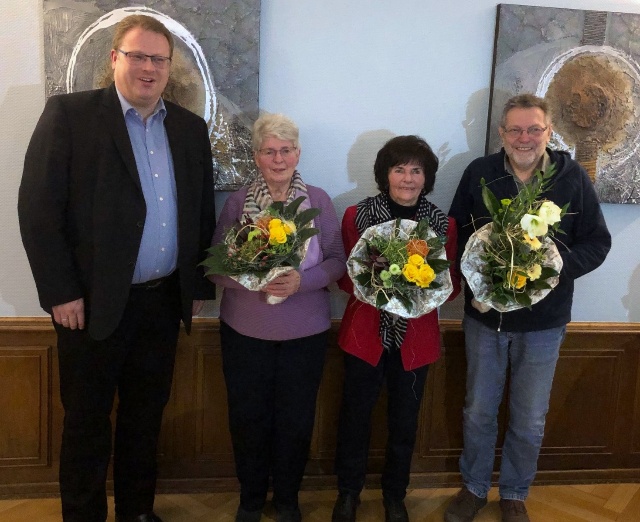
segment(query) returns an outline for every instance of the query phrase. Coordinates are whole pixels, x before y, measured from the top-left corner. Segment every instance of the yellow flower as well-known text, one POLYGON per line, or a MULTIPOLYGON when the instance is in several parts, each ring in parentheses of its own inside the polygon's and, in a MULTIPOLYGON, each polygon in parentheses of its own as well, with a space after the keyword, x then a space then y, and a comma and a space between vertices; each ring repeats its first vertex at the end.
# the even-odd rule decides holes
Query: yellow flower
POLYGON ((287 235, 283 226, 282 225, 277 227, 270 227, 269 243, 274 244, 282 244, 286 243, 287 239, 287 235))
POLYGON ((281 220, 278 218, 274 218, 269 221, 269 229, 271 229, 278 228, 282 226, 282 220, 281 220))
POLYGON ((538 216, 531 214, 525 214, 522 218, 520 224, 522 229, 526 231, 531 239, 538 236, 542 236, 546 234, 548 230, 548 226, 546 222, 538 216))
POLYGON ((540 278, 541 274, 541 267, 539 264, 535 264, 527 270, 527 275, 531 281, 533 281, 540 278))
POLYGON ((296 227, 294 222, 289 220, 283 222, 284 229, 287 235, 289 235, 296 232, 296 227))
POLYGON ((540 207, 538 214, 541 219, 548 225, 553 225, 561 220, 561 215, 562 209, 555 204, 551 201, 544 201, 540 207))
POLYGON ((525 243, 527 243, 532 250, 537 250, 541 248, 542 244, 538 238, 536 238, 538 237, 530 238, 528 233, 524 233, 523 235, 523 239, 525 243))
POLYGON ((413 264, 408 263, 403 266, 402 272, 404 276, 407 280, 411 282, 415 282, 418 275, 418 268, 413 264))
POLYGON ((417 267, 423 266, 424 262, 424 258, 421 256, 417 254, 412 254, 414 255, 409 256, 408 263, 417 267))
POLYGON ((527 277, 518 273, 514 270, 512 272, 509 287, 513 287, 517 289, 520 289, 524 287, 526 283, 527 279, 527 277))
POLYGON ((416 280, 417 286, 424 288, 428 287, 433 280, 434 280, 436 276, 434 271, 431 266, 427 264, 424 264, 420 266, 416 280))

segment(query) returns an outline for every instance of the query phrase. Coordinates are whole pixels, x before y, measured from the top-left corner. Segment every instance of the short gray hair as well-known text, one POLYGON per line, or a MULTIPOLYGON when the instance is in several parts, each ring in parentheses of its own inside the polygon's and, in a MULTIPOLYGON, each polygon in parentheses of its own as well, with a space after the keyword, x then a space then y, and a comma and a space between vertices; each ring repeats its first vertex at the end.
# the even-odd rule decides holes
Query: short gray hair
POLYGON ((291 141, 297 149, 299 146, 299 130, 297 126, 291 119, 284 115, 279 113, 267 113, 265 112, 256 120, 253 126, 252 137, 252 146, 255 151, 259 150, 267 137, 274 137, 281 140, 287 141, 291 141))
POLYGON ((500 122, 500 126, 505 127, 507 114, 511 110, 517 108, 522 108, 526 109, 531 108, 539 108, 544 114, 546 123, 551 124, 551 110, 548 103, 544 99, 529 93, 524 93, 512 97, 505 103, 500 122))

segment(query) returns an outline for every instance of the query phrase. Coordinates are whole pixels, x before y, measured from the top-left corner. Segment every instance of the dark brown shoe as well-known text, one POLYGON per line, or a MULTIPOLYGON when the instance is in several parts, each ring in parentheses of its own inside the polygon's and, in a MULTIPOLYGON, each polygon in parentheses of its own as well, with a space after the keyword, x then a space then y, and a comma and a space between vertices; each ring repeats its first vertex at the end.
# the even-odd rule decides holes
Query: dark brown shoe
POLYGON ((524 502, 524 501, 504 499, 500 499, 499 504, 502 514, 502 522, 530 522, 524 502))
POLYGON ((478 497, 471 492, 464 486, 455 496, 449 505, 445 513, 444 518, 444 522, 471 522, 477 514, 487 503, 487 499, 478 497))

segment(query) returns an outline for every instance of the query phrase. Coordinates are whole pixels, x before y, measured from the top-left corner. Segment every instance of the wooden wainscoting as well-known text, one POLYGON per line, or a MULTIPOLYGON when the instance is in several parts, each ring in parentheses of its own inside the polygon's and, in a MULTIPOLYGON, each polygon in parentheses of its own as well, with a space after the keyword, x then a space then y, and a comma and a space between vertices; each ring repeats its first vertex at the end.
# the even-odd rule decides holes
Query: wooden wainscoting
MULTIPOLYGON (((538 483, 621 481, 640 481, 640 325, 623 323, 571 323, 562 348, 553 389, 544 442, 539 461, 538 483)), ((0 318, 0 496, 46 495, 56 493, 60 438, 63 416, 59 393, 55 334, 47 318, 0 318)), ((236 488, 232 450, 229 434, 217 319, 197 319, 191 336, 180 335, 172 396, 164 416, 159 454, 161 491, 193 491, 232 490, 236 488)), ((464 401, 465 375, 464 337, 459 321, 442 321, 443 357, 430 368, 413 464, 412 486, 452 486, 459 483, 457 462, 462 446, 461 414, 464 401)), ((334 342, 339 321, 335 322, 319 396, 315 429, 304 488, 334 488, 333 463, 343 374, 341 352, 334 342)), ((376 405, 371 443, 369 484, 376 487, 382 467, 385 441, 385 396, 376 405)), ((507 411, 501 408, 499 442, 503 440, 507 411)))

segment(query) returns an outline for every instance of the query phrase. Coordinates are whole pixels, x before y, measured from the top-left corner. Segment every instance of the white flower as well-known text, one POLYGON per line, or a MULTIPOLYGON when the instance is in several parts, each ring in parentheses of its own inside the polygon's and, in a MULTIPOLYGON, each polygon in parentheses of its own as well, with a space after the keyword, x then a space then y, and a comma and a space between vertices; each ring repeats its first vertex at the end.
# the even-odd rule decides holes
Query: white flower
POLYGON ((541 206, 538 212, 539 217, 548 225, 552 225, 560 221, 561 217, 561 208, 551 201, 544 201, 541 206))
POLYGON ((531 239, 538 236, 542 236, 546 234, 548 230, 548 226, 547 222, 542 219, 538 216, 530 214, 525 214, 520 221, 520 225, 524 231, 528 234, 531 239))

